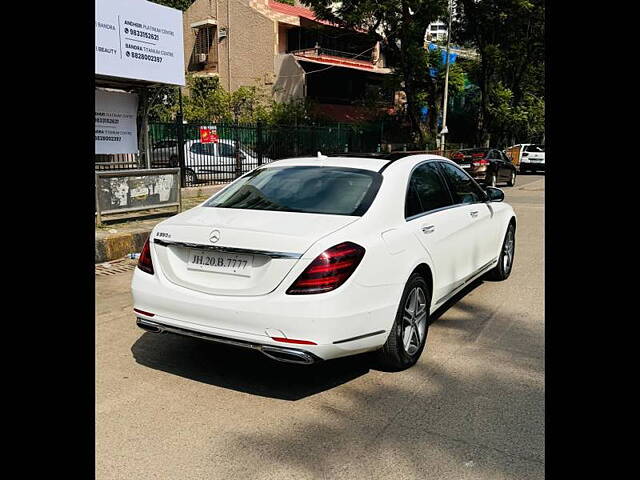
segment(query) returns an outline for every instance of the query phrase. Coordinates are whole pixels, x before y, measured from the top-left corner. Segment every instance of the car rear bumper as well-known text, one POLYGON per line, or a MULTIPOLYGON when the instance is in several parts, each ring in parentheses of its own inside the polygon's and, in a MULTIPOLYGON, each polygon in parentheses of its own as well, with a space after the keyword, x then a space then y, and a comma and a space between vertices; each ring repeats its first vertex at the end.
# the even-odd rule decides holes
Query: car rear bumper
POLYGON ((243 346, 268 353, 271 347, 307 352, 310 356, 326 360, 355 354, 379 348, 386 340, 397 310, 397 302, 404 286, 364 287, 349 281, 333 292, 313 295, 285 295, 286 285, 266 295, 254 296, 233 296, 213 295, 191 290, 171 283, 158 270, 153 276, 136 268, 132 282, 133 305, 137 312, 138 324, 157 325, 165 331, 201 338, 205 336, 219 338, 220 343, 240 342, 243 346), (315 344, 296 344, 272 339, 281 338, 312 342, 315 344), (151 313, 146 315, 139 311, 151 313))
POLYGON ((302 349, 294 348, 282 347, 232 339, 173 326, 154 321, 148 320, 144 318, 138 317, 136 322, 138 326, 144 330, 160 334, 167 333, 171 333, 183 336, 187 336, 237 347, 252 349, 259 351, 271 359, 287 363, 303 364, 307 365, 320 362, 322 359, 312 353, 302 349))
POLYGON ((527 171, 540 170, 544 171, 545 169, 545 164, 543 163, 525 163, 521 162, 519 167, 520 171, 527 171))

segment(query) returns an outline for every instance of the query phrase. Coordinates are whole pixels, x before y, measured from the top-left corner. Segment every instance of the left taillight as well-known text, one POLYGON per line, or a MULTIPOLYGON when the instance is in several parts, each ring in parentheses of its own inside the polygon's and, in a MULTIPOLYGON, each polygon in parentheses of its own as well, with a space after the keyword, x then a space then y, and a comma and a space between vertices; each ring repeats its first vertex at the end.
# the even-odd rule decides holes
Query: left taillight
POLYGON ((361 261, 365 253, 365 249, 359 245, 351 242, 345 242, 334 246, 326 250, 315 258, 313 262, 304 270, 286 292, 290 295, 311 294, 324 293, 335 289, 342 285, 351 275, 355 270, 361 261))
POLYGON ((150 274, 154 274, 154 270, 150 251, 149 240, 147 239, 140 254, 140 255, 137 267, 143 271, 150 274))

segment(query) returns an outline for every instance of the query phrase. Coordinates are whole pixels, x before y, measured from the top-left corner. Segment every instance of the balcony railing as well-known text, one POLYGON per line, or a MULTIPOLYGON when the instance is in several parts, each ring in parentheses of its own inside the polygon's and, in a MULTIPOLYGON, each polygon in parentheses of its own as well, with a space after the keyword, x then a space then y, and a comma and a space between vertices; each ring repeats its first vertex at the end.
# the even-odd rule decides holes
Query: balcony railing
POLYGON ((371 50, 366 51, 365 53, 359 54, 329 49, 321 47, 313 47, 311 48, 303 49, 291 51, 290 53, 296 56, 307 58, 323 62, 357 66, 359 67, 373 69, 374 67, 371 50))

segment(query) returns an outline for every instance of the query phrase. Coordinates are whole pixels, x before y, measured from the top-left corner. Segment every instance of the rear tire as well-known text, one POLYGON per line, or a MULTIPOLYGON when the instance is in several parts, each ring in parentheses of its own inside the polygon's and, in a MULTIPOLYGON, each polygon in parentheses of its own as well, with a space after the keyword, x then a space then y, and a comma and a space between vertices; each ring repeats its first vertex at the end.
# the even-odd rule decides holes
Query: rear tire
POLYGON ((498 258, 498 264, 492 270, 488 272, 486 277, 490 280, 501 281, 505 280, 509 277, 512 270, 513 262, 515 251, 515 226, 512 222, 508 228, 503 242, 500 254, 498 258))
POLYGON ((507 186, 513 187, 515 185, 516 177, 516 173, 514 169, 511 174, 510 179, 507 183, 507 186))
POLYGON ((425 347, 429 326, 429 312, 431 300, 431 293, 425 280, 419 273, 413 273, 409 279, 402 294, 396 317, 386 342, 381 349, 376 352, 377 359, 382 367, 395 371, 407 369, 416 363, 425 347))

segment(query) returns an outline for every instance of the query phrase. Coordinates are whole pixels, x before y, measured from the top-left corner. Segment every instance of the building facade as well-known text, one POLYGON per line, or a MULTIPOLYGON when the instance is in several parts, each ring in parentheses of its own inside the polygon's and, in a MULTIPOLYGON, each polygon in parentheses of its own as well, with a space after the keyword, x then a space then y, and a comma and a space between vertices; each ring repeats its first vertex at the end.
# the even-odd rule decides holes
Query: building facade
MULTIPOLYGON (((255 86, 267 88, 278 101, 307 98, 311 99, 330 113, 338 110, 347 111, 375 95, 385 97, 383 78, 392 71, 387 67, 380 44, 361 32, 343 29, 315 17, 314 13, 297 2, 291 5, 269 0, 197 0, 184 12, 185 72, 199 76, 218 76, 223 87, 231 92, 242 86, 255 86)), ((393 104, 393 91, 389 95, 389 103, 393 104)))
POLYGON ((428 42, 441 42, 446 41, 447 37, 447 25, 442 21, 435 21, 437 22, 430 23, 425 33, 425 40, 428 42))

